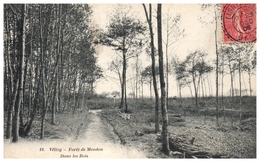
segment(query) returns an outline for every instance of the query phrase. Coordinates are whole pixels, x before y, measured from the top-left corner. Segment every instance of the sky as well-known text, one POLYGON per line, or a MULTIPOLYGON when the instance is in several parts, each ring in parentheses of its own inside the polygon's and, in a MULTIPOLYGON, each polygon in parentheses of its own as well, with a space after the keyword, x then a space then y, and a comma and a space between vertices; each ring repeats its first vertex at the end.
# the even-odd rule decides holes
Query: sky
MULTIPOLYGON (((173 44, 174 45, 169 48, 174 50, 174 53, 170 54, 169 53, 169 57, 173 56, 174 54, 178 56, 180 60, 184 60, 187 55, 192 52, 196 50, 201 50, 208 54, 206 58, 209 60, 215 59, 216 55, 215 56, 214 28, 215 24, 211 23, 214 16, 214 11, 213 7, 209 7, 209 8, 205 10, 201 10, 201 5, 195 4, 163 4, 162 7, 163 14, 161 19, 166 19, 167 12, 172 16, 181 15, 181 20, 179 24, 179 29, 184 29, 184 33, 185 37, 179 38, 177 42, 173 44)), ((113 12, 115 5, 109 5, 93 4, 91 5, 93 12, 93 17, 92 19, 95 25, 100 28, 105 29, 109 22, 109 18, 113 12)), ((98 65, 103 69, 106 75, 108 67, 111 62, 117 55, 115 51, 108 47, 102 46, 98 46, 96 54, 98 58, 98 65)), ((96 92, 99 93, 105 92, 120 91, 120 87, 118 82, 114 80, 112 81, 107 78, 99 81, 96 86, 96 92)), ((134 15, 134 17, 138 17, 138 18, 146 23, 143 7, 141 4, 131 4, 134 15)), ((170 85, 169 90, 169 96, 176 96, 177 92, 176 83, 174 79, 174 76, 170 75, 169 80, 170 85)), ((151 61, 149 57, 144 53, 139 56, 142 61, 143 67, 150 65, 151 61)), ((221 19, 218 19, 218 39, 221 43, 223 32, 222 34, 221 19)), ((230 88, 229 76, 226 74, 224 88, 226 94, 230 88)), ((248 76, 244 73, 242 84, 243 82, 242 89, 248 88, 248 76)), ((210 76, 210 80, 212 85, 213 93, 215 93, 215 76, 213 72, 210 76)), ((190 91, 188 87, 183 89, 183 96, 190 96, 190 91)), ((154 17, 153 16, 154 25, 156 25, 156 7, 157 6, 153 5, 154 17)), ((149 87, 150 86, 146 85, 144 91, 145 95, 149 97, 149 87)), ((132 92, 131 88, 131 82, 127 82, 127 93, 132 92)), ((128 72, 127 76, 130 77, 134 72, 129 67, 127 71, 128 72)), ((163 40, 165 40, 166 32, 165 26, 163 23, 163 40)), ((252 83, 255 91, 255 76, 252 77, 252 83)), ((236 77, 235 82, 235 87, 238 88, 238 80, 236 77)), ((157 34, 155 31, 155 40, 157 34)), ((218 12, 221 13, 221 10, 218 12)), ((157 44, 157 41, 154 42, 157 44)), ((164 52, 165 54, 165 47, 164 52)))
MULTIPOLYGON (((169 14, 174 16, 177 14, 181 15, 180 29, 185 29, 185 37, 181 39, 175 44, 173 46, 176 55, 183 61, 187 55, 195 50, 199 49, 203 49, 208 55, 207 59, 214 59, 215 55, 214 36, 213 25, 204 25, 198 20, 199 16, 203 18, 203 21, 207 22, 211 20, 212 12, 208 12, 211 10, 203 11, 201 10, 200 5, 194 4, 190 4, 191 1, 181 1, 187 4, 163 4, 162 8, 163 10, 163 19, 165 19, 166 14, 169 10, 169 14)), ((96 26, 100 28, 105 28, 108 23, 109 17, 111 13, 114 9, 115 4, 99 4, 99 0, 95 1, 90 1, 91 6, 93 11, 93 21, 96 26)), ((106 72, 109 65, 114 58, 117 54, 110 48, 102 46, 99 46, 96 54, 98 57, 98 65, 106 72)), ((105 92, 120 91, 119 85, 113 81, 106 79, 101 79, 96 86, 96 92, 99 93, 105 92)), ((129 1, 135 3, 135 5, 131 4, 135 16, 142 20, 146 23, 143 8, 141 4, 137 4, 136 5, 137 1, 129 1)), ((176 96, 177 93, 176 88, 176 83, 173 76, 170 76, 170 96, 176 96)), ((140 57, 143 62, 143 68, 151 63, 150 58, 146 54, 142 53, 140 57)), ((229 76, 225 76, 225 90, 228 91, 230 84, 229 76)), ((244 75, 244 85, 242 85, 242 90, 246 84, 248 89, 247 79, 248 79, 247 75, 244 75)), ((214 80, 216 76, 212 75, 210 79, 213 86, 212 87, 214 90, 215 86, 214 80)), ((190 92, 188 88, 183 89, 184 95, 190 95, 190 92)), ((220 26, 218 33, 218 37, 221 41, 222 37, 222 32, 220 26)), ((149 86, 145 86, 145 94, 149 96, 149 86)), ((153 6, 154 11, 153 16, 154 14, 153 20, 155 25, 156 21, 155 15, 156 6, 153 6)), ((75 3, 88 3, 89 1, 72 1, 75 3)), ((252 76, 252 80, 255 88, 256 76, 252 76)), ((127 92, 131 92, 131 87, 129 82, 127 92)), ((71 1, 56 1, 62 3, 71 3, 71 1)), ((31 3, 37 3, 37 1, 25 1, 31 3)), ((18 1, 9 1, 5 3, 13 3, 18 1)), ((169 1, 162 1, 162 3, 169 3, 169 1)), ((129 68, 128 73, 133 74, 129 68)), ((163 29, 163 34, 165 37, 165 32, 163 29)), ((238 82, 238 79, 235 79, 236 83, 238 82)), ((236 0, 237 3, 241 1, 236 0)), ((49 3, 53 3, 51 0, 49 3)))
MULTIPOLYGON (((185 37, 179 39, 171 48, 175 49, 175 53, 182 61, 190 53, 196 50, 202 50, 209 55, 207 55, 207 59, 215 59, 214 24, 210 23, 214 15, 212 7, 207 9, 203 11, 201 9, 201 5, 193 4, 164 4, 162 8, 163 14, 162 19, 166 19, 166 14, 169 13, 169 15, 175 16, 180 13, 181 17, 181 21, 179 25, 179 28, 184 30, 185 37), (203 19, 198 19, 201 17, 203 19)), ((115 5, 104 5, 97 4, 91 5, 93 12, 93 20, 97 27, 105 29, 109 22, 109 17, 113 12, 115 5)), ((102 46, 98 46, 96 55, 98 56, 98 65, 106 72, 109 65, 112 61, 117 55, 111 48, 102 46)), ((120 87, 117 82, 106 79, 102 79, 97 83, 96 88, 97 93, 117 91, 120 91, 120 87)), ((145 22, 145 17, 142 5, 140 4, 131 5, 134 13, 137 18, 145 22)), ((170 85, 169 92, 170 96, 177 96, 177 91, 176 83, 172 74, 169 79, 170 85)), ((143 52, 140 57, 142 61, 144 67, 150 65, 150 60, 148 56, 143 52)), ((218 20, 218 39, 221 40, 222 38, 222 30, 220 22, 222 20, 218 20)), ((215 74, 210 75, 212 84, 212 88, 215 93, 215 84, 214 82, 215 78, 215 74)), ((230 86, 228 75, 225 79, 226 82, 224 87, 227 92, 230 86)), ((246 74, 244 74, 244 84, 241 89, 248 87, 246 83, 248 78, 246 74)), ((189 96, 190 94, 188 87, 183 89, 183 95, 189 96)), ((128 93, 132 92, 131 87, 131 82, 127 82, 127 87, 128 93)), ((145 95, 148 96, 149 94, 149 88, 148 84, 145 88, 145 95)), ((163 29, 163 39, 165 40, 166 29, 163 29)), ((235 83, 235 87, 239 88, 238 87, 238 81, 236 78, 235 83)), ((132 68, 128 68, 129 75, 133 73, 131 69, 132 68)), ((156 19, 156 13, 154 12, 154 22, 156 19)), ((252 80, 254 83, 255 79, 255 75, 252 80)), ((156 8, 156 6, 153 6, 154 11, 156 8)), ((163 28, 166 26, 163 23, 163 28)), ((173 54, 170 54, 171 57, 173 54)), ((157 43, 155 40, 155 44, 157 43)))

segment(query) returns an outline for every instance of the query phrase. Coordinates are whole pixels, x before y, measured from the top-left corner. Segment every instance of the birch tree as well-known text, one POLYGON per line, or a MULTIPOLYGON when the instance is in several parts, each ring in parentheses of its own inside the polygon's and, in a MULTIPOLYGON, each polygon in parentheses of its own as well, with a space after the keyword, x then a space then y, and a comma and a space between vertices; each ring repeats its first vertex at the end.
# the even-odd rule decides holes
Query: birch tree
POLYGON ((26 28, 26 4, 22 4, 24 5, 21 5, 21 19, 18 27, 20 36, 17 36, 20 38, 19 41, 21 43, 18 52, 21 53, 20 59, 19 62, 20 68, 19 76, 18 91, 15 106, 14 115, 14 119, 13 124, 14 122, 13 129, 13 135, 12 142, 18 142, 19 136, 19 117, 21 105, 22 93, 23 89, 24 71, 24 66, 25 46, 25 42, 26 32, 25 34, 26 28))

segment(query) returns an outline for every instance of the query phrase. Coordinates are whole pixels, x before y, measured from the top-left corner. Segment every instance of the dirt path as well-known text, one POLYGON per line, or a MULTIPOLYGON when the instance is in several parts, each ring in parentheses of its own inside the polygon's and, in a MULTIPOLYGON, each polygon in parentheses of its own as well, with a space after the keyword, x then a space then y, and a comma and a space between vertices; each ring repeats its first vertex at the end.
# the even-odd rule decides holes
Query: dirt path
POLYGON ((87 145, 92 148, 96 148, 100 150, 102 149, 102 151, 95 151, 89 152, 89 156, 91 157, 98 158, 145 158, 145 155, 141 152, 132 148, 131 149, 120 144, 120 141, 118 137, 113 133, 112 128, 110 125, 103 121, 100 117, 100 111, 102 110, 94 110, 89 112, 93 113, 91 116, 92 121, 89 125, 88 129, 85 133, 85 139, 82 139, 82 141, 79 141, 87 145))
POLYGON ((53 140, 49 139, 28 141, 29 140, 22 139, 17 143, 10 143, 10 141, 4 141, 4 157, 7 158, 146 158, 145 154, 131 147, 131 149, 125 146, 121 145, 119 139, 113 132, 112 127, 101 119, 100 114, 100 110, 91 111, 87 114, 91 122, 87 126, 87 130, 83 130, 82 125, 84 126, 82 122, 79 127, 75 127, 79 133, 70 138, 53 140))

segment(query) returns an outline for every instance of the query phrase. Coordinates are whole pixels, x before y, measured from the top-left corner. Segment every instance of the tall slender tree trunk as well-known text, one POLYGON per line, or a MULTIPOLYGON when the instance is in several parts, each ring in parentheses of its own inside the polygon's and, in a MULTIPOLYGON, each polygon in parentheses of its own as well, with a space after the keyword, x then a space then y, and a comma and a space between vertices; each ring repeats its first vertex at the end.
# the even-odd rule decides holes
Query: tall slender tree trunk
POLYGON ((85 87, 85 83, 84 82, 82 88, 83 86, 83 93, 81 107, 83 109, 85 109, 85 89, 86 91, 85 87))
POLYGON ((242 89, 241 74, 241 52, 239 52, 239 107, 240 115, 239 113, 240 117, 240 125, 242 122, 242 89))
POLYGON ((223 114, 224 118, 224 123, 226 120, 225 121, 226 117, 225 114, 224 99, 224 56, 222 53, 222 65, 221 80, 221 101, 223 114))
POLYGON ((232 68, 230 61, 229 62, 229 66, 230 74, 231 86, 230 93, 232 101, 233 103, 234 95, 234 81, 233 83, 234 80, 232 68))
MULTIPOLYGON (((11 138, 12 127, 12 123, 13 119, 12 120, 13 114, 13 110, 14 112, 13 104, 14 106, 15 101, 12 101, 12 97, 13 93, 14 93, 12 87, 13 89, 13 75, 10 62, 10 48, 11 44, 9 46, 9 42, 11 43, 10 29, 9 30, 10 26, 8 16, 6 16, 6 22, 7 40, 7 53, 6 65, 7 69, 6 74, 10 76, 9 77, 7 76, 8 95, 8 105, 7 122, 6 133, 6 137, 7 139, 11 138)), ((13 98, 14 99, 17 97, 15 96, 13 98)))
POLYGON ((190 91, 191 97, 193 97, 193 94, 191 85, 188 85, 188 87, 190 91))
MULTIPOLYGON (((166 54, 166 103, 167 109, 168 111, 169 103, 168 105, 169 97, 169 70, 168 66, 169 68, 168 59, 168 52, 166 54)), ((168 51, 168 49, 166 50, 168 51)))
POLYGON ((60 40, 61 30, 61 26, 60 17, 62 12, 61 9, 62 8, 61 4, 58 4, 58 15, 57 13, 58 21, 58 34, 56 51, 57 59, 55 68, 56 70, 55 88, 54 91, 54 99, 52 111, 52 124, 55 124, 55 114, 59 109, 59 83, 60 85, 59 80, 59 68, 60 60, 59 62, 60 58, 60 40))
POLYGON ((204 86, 203 79, 201 79, 201 85, 202 95, 203 101, 205 97, 204 89, 204 86))
POLYGON ((152 99, 152 77, 150 76, 149 84, 150 88, 150 99, 152 99))
POLYGON ((74 87, 73 92, 73 105, 74 103, 73 108, 73 116, 75 114, 76 106, 76 89, 77 83, 76 85, 77 81, 77 73, 78 75, 77 69, 76 71, 73 84, 73 89, 74 87))
POLYGON ((127 98, 126 85, 126 81, 125 79, 125 83, 124 90, 125 88, 124 94, 125 92, 124 100, 125 98, 124 103, 125 101, 124 105, 126 105, 124 107, 125 113, 128 113, 127 98))
POLYGON ((119 108, 123 108, 124 104, 124 93, 125 89, 124 91, 124 86, 123 79, 121 83, 120 82, 121 88, 121 99, 119 108))
POLYGON ((251 72, 248 72, 248 79, 250 92, 250 96, 252 96, 252 92, 251 79, 251 72))
MULTIPOLYGON (((27 127, 25 130, 24 135, 27 136, 31 129, 35 116, 37 112, 37 103, 38 102, 34 101, 33 108, 33 110, 30 115, 30 119, 27 127)), ((35 97, 39 96, 39 90, 41 81, 39 77, 37 81, 38 82, 34 82, 38 85, 34 85, 37 86, 36 93, 37 94, 32 94, 32 96, 34 99, 34 100, 38 99, 35 97)), ((34 77, 38 77, 38 70, 36 71, 36 76, 34 77)), ((34 89, 33 85, 34 87, 33 83, 32 81, 32 89, 33 87, 34 89)), ((40 76, 41 78, 41 74, 40 72, 40 76)), ((37 68, 38 69, 38 65, 37 68)))
MULTIPOLYGON (((31 35, 30 50, 29 65, 30 66, 28 72, 29 70, 29 78, 30 76, 29 81, 30 79, 29 86, 29 90, 28 103, 28 107, 27 122, 29 122, 31 110, 32 99, 33 85, 33 77, 32 79, 33 74, 32 76, 33 69, 32 65, 33 65, 32 61, 33 49, 33 40, 34 32, 33 34, 34 26, 32 26, 31 31, 31 35)), ((33 24, 33 21, 30 23, 33 24)))
POLYGON ((161 103, 162 121, 162 152, 163 152, 168 155, 169 153, 169 146, 168 129, 168 114, 166 106, 166 98, 165 87, 164 72, 163 59, 162 40, 162 30, 161 13, 162 15, 161 8, 161 4, 158 4, 157 7, 157 21, 158 39, 158 47, 159 65, 160 82, 161 90, 161 103))
POLYGON ((207 90, 208 88, 206 86, 206 76, 203 80, 204 87, 205 97, 208 97, 209 96, 207 90))
POLYGON ((14 134, 15 127, 14 120, 15 119, 13 115, 13 114, 15 111, 15 109, 16 105, 15 105, 17 100, 18 88, 19 81, 17 79, 16 84, 14 87, 14 90, 12 94, 13 96, 11 109, 9 110, 8 117, 9 123, 7 125, 7 138, 11 137, 12 135, 11 136, 12 132, 14 134))
POLYGON ((231 77, 231 92, 232 102, 234 99, 234 94, 235 96, 234 91, 234 77, 232 72, 230 73, 231 77))
POLYGON ((124 94, 122 94, 124 98, 123 102, 120 102, 124 105, 122 107, 124 108, 124 112, 126 113, 128 112, 127 107, 127 101, 126 86, 126 57, 125 42, 125 38, 123 38, 123 51, 122 49, 123 57, 123 68, 122 75, 123 91, 122 89, 123 93, 124 94))
MULTIPOLYGON (((20 116, 20 121, 19 119, 20 123, 19 123, 20 125, 18 126, 23 127, 24 127, 24 121, 25 105, 25 90, 26 78, 28 67, 28 62, 29 56, 28 56, 25 62, 25 66, 23 76, 24 76, 23 78, 23 82, 22 86, 23 84, 22 99, 22 104, 21 108, 22 107, 20 111, 19 118, 20 116)), ((21 130, 19 133, 23 133, 24 136, 24 128, 23 130, 21 128, 22 132, 21 130)))
POLYGON ((209 90, 208 88, 208 91, 210 93, 208 93, 210 97, 212 94, 212 87, 211 82, 209 76, 210 75, 207 75, 207 80, 209 90))
MULTIPOLYGON (((165 44, 166 48, 166 53, 165 51, 166 57, 166 101, 167 111, 168 109, 168 100, 169 84, 169 77, 168 79, 169 74, 169 70, 168 57, 168 50, 169 46, 168 48, 169 40, 169 32, 168 34, 169 30, 169 20, 168 20, 169 18, 167 18, 167 24, 166 26, 167 30, 166 45, 165 44)), ((168 15, 166 16, 168 17, 168 15)))
POLYGON ((139 72, 139 57, 140 56, 136 55, 136 71, 135 86, 135 109, 137 109, 137 105, 138 93, 138 82, 139 78, 138 80, 139 72))
POLYGON ((143 83, 144 83, 142 78, 141 84, 142 82, 141 86, 142 84, 142 94, 141 92, 142 96, 142 101, 143 99, 143 92, 144 94, 143 87, 143 83))
POLYGON ((77 105, 76 105, 79 110, 80 107, 80 97, 82 97, 82 91, 83 85, 83 81, 80 80, 79 83, 78 88, 78 92, 76 100, 77 105))
POLYGON ((155 65, 155 56, 154 41, 154 37, 152 23, 152 6, 153 5, 149 4, 149 15, 148 17, 148 13, 144 4, 143 5, 145 13, 149 28, 151 41, 150 44, 151 50, 152 68, 153 84, 155 96, 155 131, 158 132, 159 132, 159 98, 157 85, 155 65))
POLYGON ((44 137, 44 130, 45 120, 47 109, 47 98, 46 85, 45 68, 46 70, 45 65, 44 58, 43 51, 44 53, 43 46, 43 41, 42 24, 42 9, 40 5, 39 8, 39 16, 40 32, 40 47, 41 63, 41 76, 43 93, 42 99, 43 103, 42 108, 41 128, 40 139, 43 139, 44 137))
MULTIPOLYGON (((57 89, 55 86, 54 90, 52 102, 52 122, 51 122, 54 126, 55 122, 55 100, 57 89)), ((57 76, 57 75, 56 74, 56 76, 57 76)))
POLYGON ((218 73, 219 61, 218 57, 219 59, 218 50, 217 35, 217 24, 218 24, 217 20, 216 5, 214 9, 215 15, 215 43, 216 59, 216 125, 219 126, 218 116, 219 104, 219 97, 218 93, 219 95, 218 91, 219 89, 218 84, 219 84, 218 81, 218 73))
POLYGON ((19 29, 21 30, 20 33, 19 42, 20 40, 21 46, 19 47, 20 51, 19 51, 21 54, 20 59, 19 80, 17 98, 14 113, 14 122, 13 137, 12 142, 17 142, 19 137, 19 118, 21 102, 23 87, 24 73, 24 65, 25 47, 25 40, 26 34, 25 36, 26 26, 26 4, 23 4, 22 6, 22 10, 21 15, 22 15, 21 19, 21 23, 19 29))
POLYGON ((195 97, 196 108, 198 111, 198 85, 196 88, 196 83, 194 75, 192 75, 193 77, 192 76, 193 81, 193 85, 194 89, 195 97))
POLYGON ((244 90, 244 95, 248 95, 248 90, 245 83, 245 80, 244 75, 242 70, 241 74, 243 82, 244 90))

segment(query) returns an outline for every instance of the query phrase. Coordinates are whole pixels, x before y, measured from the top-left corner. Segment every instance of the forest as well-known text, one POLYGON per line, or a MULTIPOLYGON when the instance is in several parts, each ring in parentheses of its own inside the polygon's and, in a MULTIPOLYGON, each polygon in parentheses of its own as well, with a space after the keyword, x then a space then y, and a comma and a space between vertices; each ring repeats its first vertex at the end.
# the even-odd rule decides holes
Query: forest
POLYGON ((62 4, 52 5, 54 4, 38 5, 4 5, 5 31, 5 49, 4 53, 5 69, 5 80, 4 84, 5 98, 5 110, 8 110, 7 123, 6 138, 12 137, 14 142, 18 141, 18 135, 26 136, 29 133, 36 114, 40 113, 42 118, 41 129, 41 138, 44 138, 44 126, 45 116, 47 111, 52 111, 52 123, 55 124, 55 114, 69 109, 74 113, 78 107, 84 105, 85 96, 93 93, 93 85, 97 79, 101 78, 102 72, 100 68, 96 66, 96 59, 92 42, 94 30, 90 23, 91 10, 88 5, 72 5, 62 4), (11 134, 13 128, 13 138, 11 134))
MULTIPOLYGON (((176 151, 186 154, 187 158, 208 157, 226 157, 224 153, 212 155, 196 147, 194 152, 192 148, 194 139, 188 144, 181 138, 172 136, 172 127, 184 128, 189 126, 187 120, 198 121, 198 130, 203 125, 210 125, 222 133, 231 130, 235 133, 245 133, 245 127, 250 122, 250 135, 252 132, 252 145, 245 145, 254 149, 245 156, 229 155, 229 157, 256 158, 256 62, 256 42, 226 44, 221 41, 221 4, 201 5, 199 7, 201 12, 207 11, 213 15, 209 20, 198 16, 198 22, 203 26, 213 27, 212 34, 213 54, 209 54, 206 50, 199 48, 189 52, 187 57, 177 53, 176 46, 183 38, 188 37, 187 30, 181 26, 183 15, 166 11, 172 6, 157 4, 138 4, 142 11, 138 18, 135 14, 135 5, 114 5, 114 10, 108 13, 107 28, 100 28, 93 17, 95 5, 83 4, 4 4, 4 38, 3 52, 4 60, 4 83, 3 87, 4 95, 4 139, 17 143, 21 138, 26 139, 35 134, 35 129, 39 129, 37 138, 42 140, 48 138, 49 125, 59 127, 61 122, 66 122, 65 118, 70 117, 77 119, 80 114, 91 110, 102 109, 101 113, 102 121, 107 120, 121 140, 125 145, 126 137, 146 135, 145 127, 149 126, 147 135, 152 133, 155 140, 160 140, 160 152, 169 156, 180 156, 176 151), (99 46, 109 48, 114 54, 106 70, 98 63, 99 57, 99 46), (101 80, 109 81, 118 85, 120 89, 112 92, 105 90, 101 93, 97 93, 98 85, 101 80), (134 132, 125 132, 123 126, 133 128, 134 132), (178 125, 181 121, 186 125, 178 125), (137 126, 143 130, 136 130, 137 126)), ((164 157, 161 153, 160 157, 164 157)))

